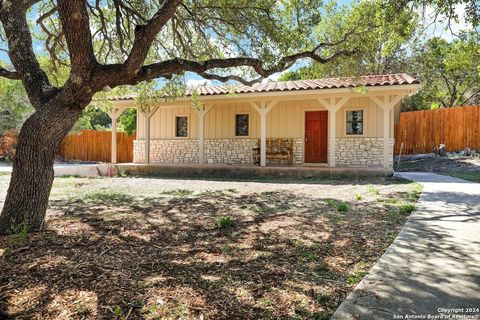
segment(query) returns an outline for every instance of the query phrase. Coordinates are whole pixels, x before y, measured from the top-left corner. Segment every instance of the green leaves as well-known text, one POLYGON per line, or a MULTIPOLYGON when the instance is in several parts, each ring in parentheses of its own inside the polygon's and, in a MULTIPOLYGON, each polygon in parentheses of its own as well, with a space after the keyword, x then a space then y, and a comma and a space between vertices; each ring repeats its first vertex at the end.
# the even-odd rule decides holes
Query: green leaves
POLYGON ((415 58, 413 61, 412 70, 420 80, 422 84, 421 95, 421 101, 416 101, 426 108, 430 106, 449 107, 474 104, 480 101, 480 75, 479 71, 480 61, 480 47, 478 44, 480 40, 478 34, 473 33, 464 33, 457 38, 450 42, 440 38, 433 38, 429 40, 423 45, 416 48, 414 54, 415 58))
POLYGON ((33 107, 32 109, 29 103, 25 91, 20 81, 14 81, 2 78, 0 78, 0 136, 13 129, 18 129, 23 120, 29 114, 33 112, 33 107))
POLYGON ((415 12, 404 10, 397 11, 393 19, 387 19, 389 12, 383 5, 381 1, 367 1, 354 4, 350 9, 336 5, 330 4, 329 9, 316 31, 318 41, 336 41, 349 32, 355 32, 354 36, 350 37, 346 42, 335 48, 337 50, 341 49, 350 50, 356 49, 357 51, 355 55, 341 57, 327 64, 320 64, 316 63, 300 69, 293 73, 287 73, 280 79, 285 80, 307 79, 329 77, 390 73, 404 71, 408 45, 417 31, 418 16, 415 12))

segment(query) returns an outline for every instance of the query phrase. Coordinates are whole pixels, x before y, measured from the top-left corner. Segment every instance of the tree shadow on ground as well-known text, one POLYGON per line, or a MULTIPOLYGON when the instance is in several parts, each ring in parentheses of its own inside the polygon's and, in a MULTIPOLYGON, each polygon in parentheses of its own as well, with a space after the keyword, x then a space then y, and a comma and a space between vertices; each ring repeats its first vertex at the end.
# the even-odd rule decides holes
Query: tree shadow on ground
POLYGON ((137 199, 119 197, 95 202, 82 198, 52 201, 46 231, 27 235, 25 239, 0 238, 1 247, 8 248, 2 256, 0 288, 8 295, 3 307, 15 319, 110 319, 114 318, 143 319, 167 318, 192 319, 319 319, 328 317, 384 251, 405 220, 405 214, 390 215, 398 209, 387 203, 362 201, 345 203, 347 211, 340 210, 336 200, 281 192, 238 194, 233 190, 222 192, 206 192, 195 195, 179 192, 157 197, 137 199), (228 216, 232 222, 225 225, 220 220, 228 216))
POLYGON ((200 180, 226 182, 250 182, 276 184, 309 184, 313 185, 317 184, 326 185, 341 185, 346 183, 352 183, 358 185, 365 185, 374 184, 381 185, 404 184, 412 183, 411 181, 391 176, 370 176, 362 175, 360 168, 358 174, 354 176, 350 175, 334 174, 327 174, 323 176, 292 176, 270 175, 262 175, 264 176, 242 174, 241 176, 220 174, 211 174, 193 175, 185 174, 180 176, 177 174, 145 174, 132 176, 127 175, 123 178, 129 178, 134 177, 140 179, 156 179, 163 180, 174 179, 177 181, 187 181, 191 180, 196 181, 200 180))

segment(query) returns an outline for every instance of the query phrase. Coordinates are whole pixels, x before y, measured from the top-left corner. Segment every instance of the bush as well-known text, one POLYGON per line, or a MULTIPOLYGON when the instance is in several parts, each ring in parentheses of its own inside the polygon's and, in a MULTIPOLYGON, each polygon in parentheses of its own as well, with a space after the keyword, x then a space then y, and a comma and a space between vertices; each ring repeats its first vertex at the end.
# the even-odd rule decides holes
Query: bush
POLYGON ((412 204, 403 204, 399 206, 399 210, 401 214, 409 214, 415 210, 415 206, 412 204))
POLYGON ((369 185, 367 190, 368 190, 369 193, 373 195, 379 195, 380 191, 378 188, 372 185, 369 185))
POLYGON ((357 201, 358 199, 359 201, 363 199, 363 196, 361 194, 357 193, 355 196, 357 201))
POLYGON ((343 212, 347 212, 348 211, 348 207, 347 203, 341 202, 343 203, 339 203, 337 206, 337 211, 343 212))
POLYGON ((228 216, 224 217, 222 217, 217 220, 217 226, 222 229, 233 227, 235 224, 235 220, 228 216))
POLYGON ((337 202, 333 199, 329 198, 325 200, 325 203, 329 206, 334 206, 336 203, 337 202))

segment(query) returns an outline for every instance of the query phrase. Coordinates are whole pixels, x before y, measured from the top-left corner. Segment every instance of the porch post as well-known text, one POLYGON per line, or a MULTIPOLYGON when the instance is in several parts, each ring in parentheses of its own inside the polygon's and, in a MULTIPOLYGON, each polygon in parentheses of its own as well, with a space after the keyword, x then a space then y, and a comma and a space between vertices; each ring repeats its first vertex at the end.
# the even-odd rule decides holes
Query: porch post
POLYGON ((198 160, 200 164, 204 164, 204 122, 205 116, 209 111, 211 109, 212 105, 201 105, 199 110, 195 109, 198 117, 198 127, 199 133, 198 131, 199 141, 199 149, 198 160))
POLYGON ((115 114, 116 113, 114 109, 113 112, 111 134, 111 140, 112 138, 111 145, 111 163, 116 165, 117 161, 117 118, 115 114))
POLYGON ((144 136, 145 134, 144 140, 145 138, 144 163, 146 164, 150 163, 150 120, 153 115, 158 109, 158 107, 156 107, 152 109, 148 107, 148 110, 141 110, 144 115, 144 136))
POLYGON ((391 125, 391 111, 398 102, 402 99, 403 95, 397 95, 392 98, 389 96, 383 96, 383 100, 378 96, 371 96, 372 100, 380 107, 384 110, 384 118, 383 122, 384 128, 383 132, 384 144, 384 157, 383 161, 384 169, 391 169, 391 164, 393 164, 393 154, 390 154, 391 147, 390 149, 389 143, 393 142, 390 137, 391 129, 390 131, 391 125))
POLYGON ((116 107, 112 107, 110 111, 107 112, 112 121, 111 134, 111 163, 116 165, 117 161, 117 121, 119 117, 123 111, 124 110, 116 107))
POLYGON ((268 113, 279 101, 273 101, 267 104, 265 101, 261 101, 260 105, 254 102, 250 103, 253 108, 260 114, 260 133, 261 137, 260 142, 260 166, 266 166, 266 117, 268 113))
POLYGON ((145 148, 144 153, 145 151, 144 158, 144 163, 146 164, 150 163, 150 117, 149 112, 145 112, 144 115, 144 127, 145 133, 144 131, 145 138, 144 136, 145 142, 145 148))
POLYGON ((318 100, 328 111, 328 163, 330 167, 336 167, 336 115, 338 110, 345 105, 345 103, 351 98, 347 97, 342 97, 337 103, 336 98, 332 98, 328 101, 324 98, 318 98, 318 100))

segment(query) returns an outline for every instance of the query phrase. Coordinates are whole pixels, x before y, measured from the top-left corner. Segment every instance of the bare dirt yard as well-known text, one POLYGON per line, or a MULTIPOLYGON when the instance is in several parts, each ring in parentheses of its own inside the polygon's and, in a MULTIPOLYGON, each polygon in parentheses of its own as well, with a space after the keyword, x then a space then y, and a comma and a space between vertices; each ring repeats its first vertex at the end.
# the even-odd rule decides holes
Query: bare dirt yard
POLYGON ((480 157, 476 156, 464 157, 466 156, 447 156, 443 157, 430 155, 415 155, 411 156, 406 156, 402 157, 398 171, 411 171, 434 172, 476 182, 480 182, 480 157))
MULTIPOLYGON (((183 180, 152 178, 110 178, 94 179, 63 177, 55 180, 44 230, 33 234, 20 233, 14 236, 0 237, 0 309, 15 319, 327 319, 383 253, 399 232, 420 193, 419 185, 403 181, 383 178, 294 181, 241 181, 183 180)), ((0 199, 4 199, 9 177, 0 175, 0 199)))

